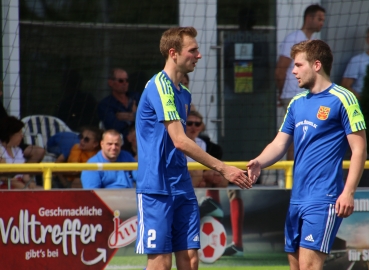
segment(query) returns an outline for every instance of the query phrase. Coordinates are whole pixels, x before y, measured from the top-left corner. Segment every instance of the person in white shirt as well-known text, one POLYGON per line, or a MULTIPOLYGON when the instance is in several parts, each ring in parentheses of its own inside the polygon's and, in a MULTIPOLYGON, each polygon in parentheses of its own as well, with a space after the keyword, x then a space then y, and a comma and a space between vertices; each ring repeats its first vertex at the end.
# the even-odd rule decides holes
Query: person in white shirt
MULTIPOLYGON (((277 105, 284 107, 283 115, 284 115, 291 100, 295 95, 303 91, 303 89, 299 88, 298 83, 295 77, 292 73, 292 70, 294 66, 294 62, 290 55, 291 49, 293 45, 303 41, 312 39, 314 33, 320 32, 325 20, 325 9, 316 3, 307 7, 304 12, 304 22, 302 28, 287 35, 284 40, 280 45, 279 52, 279 56, 275 71, 275 78, 278 91, 278 96, 277 105)), ((293 147, 292 145, 287 153, 287 160, 293 160, 293 147)))
MULTIPOLYGON (((364 84, 364 79, 367 74, 367 68, 369 64, 369 48, 360 54, 353 56, 350 60, 346 68, 340 85, 354 93, 359 100, 360 98, 364 84)), ((369 27, 366 31, 366 42, 369 46, 369 27)))
MULTIPOLYGON (((23 139, 23 131, 24 123, 20 120, 15 117, 11 116, 7 116, 0 119, 0 163, 14 164, 15 163, 26 163, 22 150, 19 146, 23 139)), ((36 185, 36 183, 29 174, 17 174, 11 177, 10 182, 10 187, 13 189, 19 189, 30 188, 28 189, 43 188, 36 185)), ((0 189, 8 189, 8 176, 0 176, 0 189)))

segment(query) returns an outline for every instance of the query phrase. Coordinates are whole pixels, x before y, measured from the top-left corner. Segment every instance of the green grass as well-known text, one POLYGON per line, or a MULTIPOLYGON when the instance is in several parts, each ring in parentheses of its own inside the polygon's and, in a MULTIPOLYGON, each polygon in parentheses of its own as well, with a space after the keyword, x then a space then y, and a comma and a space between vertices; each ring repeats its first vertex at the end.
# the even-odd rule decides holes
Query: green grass
MULTIPOLYGON (((286 254, 277 252, 273 253, 263 252, 258 253, 246 253, 244 257, 222 257, 218 260, 212 264, 207 264, 200 262, 199 270, 239 270, 243 269, 250 270, 288 270, 289 268, 286 254)), ((116 254, 109 263, 109 265, 105 268, 108 270, 136 270, 143 269, 146 264, 146 255, 128 255, 120 256, 116 254)), ((173 257, 173 264, 175 261, 173 257)))

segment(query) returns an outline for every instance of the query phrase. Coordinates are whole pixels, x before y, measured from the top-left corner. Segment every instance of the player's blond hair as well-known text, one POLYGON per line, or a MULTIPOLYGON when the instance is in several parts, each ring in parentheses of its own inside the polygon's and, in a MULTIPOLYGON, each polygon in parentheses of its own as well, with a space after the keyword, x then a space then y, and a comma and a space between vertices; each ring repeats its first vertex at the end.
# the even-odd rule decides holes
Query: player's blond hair
POLYGON ((162 34, 160 42, 160 51, 164 58, 168 59, 169 54, 169 50, 173 48, 176 52, 180 53, 182 51, 183 43, 183 38, 184 36, 188 36, 194 38, 197 36, 197 30, 193 27, 174 27, 167 30, 162 34))

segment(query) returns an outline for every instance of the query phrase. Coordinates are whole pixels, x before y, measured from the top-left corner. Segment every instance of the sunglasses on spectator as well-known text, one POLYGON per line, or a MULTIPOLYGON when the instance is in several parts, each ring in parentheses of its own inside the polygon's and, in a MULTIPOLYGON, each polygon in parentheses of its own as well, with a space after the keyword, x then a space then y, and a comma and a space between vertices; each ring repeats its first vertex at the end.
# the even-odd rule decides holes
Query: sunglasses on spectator
POLYGON ((200 127, 202 123, 202 122, 187 121, 186 124, 188 126, 196 125, 194 126, 199 127, 200 127))
POLYGON ((82 133, 81 135, 80 133, 78 136, 78 139, 84 141, 82 142, 88 143, 91 139, 88 137, 83 137, 82 133))
POLYGON ((120 83, 124 83, 124 82, 128 83, 129 81, 129 79, 127 78, 123 79, 114 79, 120 83))

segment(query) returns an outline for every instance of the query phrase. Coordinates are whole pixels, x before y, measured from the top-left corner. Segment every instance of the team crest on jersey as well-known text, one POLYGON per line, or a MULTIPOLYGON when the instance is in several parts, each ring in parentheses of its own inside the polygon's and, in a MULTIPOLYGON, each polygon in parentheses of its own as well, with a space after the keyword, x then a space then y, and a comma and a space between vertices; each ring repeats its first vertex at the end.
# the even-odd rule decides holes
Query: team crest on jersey
POLYGON ((331 109, 329 107, 321 106, 320 107, 317 114, 317 118, 320 120, 324 120, 328 119, 329 113, 331 109))

